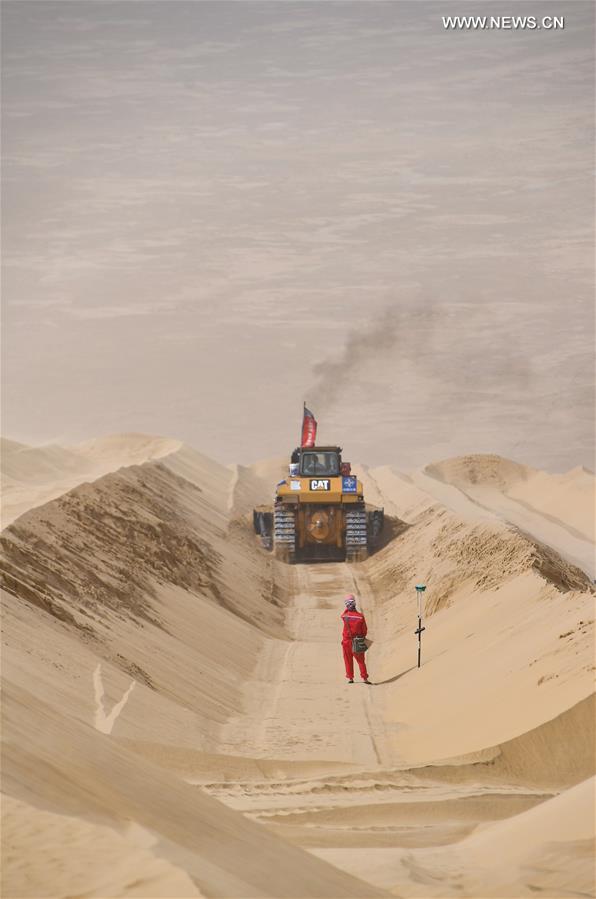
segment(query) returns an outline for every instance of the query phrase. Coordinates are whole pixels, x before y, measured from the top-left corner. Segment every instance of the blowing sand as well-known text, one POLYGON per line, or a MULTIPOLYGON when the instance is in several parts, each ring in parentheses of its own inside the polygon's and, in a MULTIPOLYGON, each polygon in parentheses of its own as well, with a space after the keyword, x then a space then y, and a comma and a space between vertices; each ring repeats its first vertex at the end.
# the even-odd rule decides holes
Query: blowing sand
POLYGON ((174 440, 127 434, 68 448, 3 444, 4 523, 3 896, 12 897, 98 896, 314 897, 594 895, 594 727, 593 542, 594 476, 582 468, 557 476, 493 456, 465 456, 404 473, 393 467, 360 470, 368 497, 390 515, 384 546, 363 564, 282 565, 257 546, 249 524, 252 505, 269 500, 284 460, 226 468, 174 440), (338 618, 345 591, 357 593, 374 641, 368 657, 372 686, 344 684, 338 618), (427 582, 423 667, 416 669, 414 584, 427 582))

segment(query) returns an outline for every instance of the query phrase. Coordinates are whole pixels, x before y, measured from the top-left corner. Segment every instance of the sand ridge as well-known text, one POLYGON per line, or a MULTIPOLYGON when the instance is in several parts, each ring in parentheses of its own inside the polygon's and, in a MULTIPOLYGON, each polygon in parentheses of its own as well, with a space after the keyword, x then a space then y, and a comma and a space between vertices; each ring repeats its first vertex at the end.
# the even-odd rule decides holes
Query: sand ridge
POLYGON ((29 509, 43 504, 61 495, 81 483, 94 480, 109 472, 130 465, 137 464, 175 452, 181 447, 180 442, 172 439, 138 434, 119 434, 90 440, 68 447, 51 444, 39 447, 32 447, 0 437, 2 505, 2 527, 6 526, 29 509))
MULTIPOLYGON (((546 896, 590 895, 585 856, 591 833, 587 818, 593 796, 593 592, 589 574, 566 557, 569 543, 556 544, 564 528, 551 529, 545 542, 469 491, 491 490, 508 500, 522 486, 551 483, 561 521, 578 530, 582 519, 564 511, 594 485, 588 472, 551 477, 494 457, 466 457, 417 474, 359 467, 370 501, 383 503, 390 516, 384 545, 364 564, 282 565, 258 547, 251 531, 251 504, 267 500, 284 467, 280 459, 253 466, 222 467, 186 446, 136 435, 87 445, 86 458, 99 453, 112 470, 63 490, 60 495, 21 514, 3 533, 4 635, 4 787, 10 843, 4 854, 5 895, 39 896, 39 878, 23 870, 22 859, 29 850, 48 862, 47 896, 71 889, 139 896, 138 872, 146 871, 146 895, 264 896, 485 895, 531 895, 536 882, 546 896), (368 658, 374 686, 345 685, 339 644, 342 595, 356 592, 375 641, 368 658), (414 583, 428 583, 422 670, 416 671, 414 583), (112 852, 119 861, 109 882, 99 877, 100 860, 112 852), (73 834, 72 864, 64 854, 62 832, 73 834), (492 835, 501 848, 498 872, 489 850, 492 835), (83 864, 95 841, 97 868, 83 864), (565 822, 577 814, 578 830, 570 833, 565 822), (537 835, 524 851, 526 829, 537 835)), ((533 514, 552 524, 555 508, 533 497, 533 514)), ((35 491, 55 476, 40 466, 35 491)))

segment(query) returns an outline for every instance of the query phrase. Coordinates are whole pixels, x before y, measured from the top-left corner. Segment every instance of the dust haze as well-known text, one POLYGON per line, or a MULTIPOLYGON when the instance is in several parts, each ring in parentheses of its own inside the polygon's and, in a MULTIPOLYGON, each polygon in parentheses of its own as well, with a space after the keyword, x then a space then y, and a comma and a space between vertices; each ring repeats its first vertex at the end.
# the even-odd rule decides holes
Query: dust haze
POLYGON ((566 2, 564 30, 480 32, 443 30, 444 2, 233 3, 92 2, 3 3, 3 433, 21 442, 72 444, 100 434, 138 432, 177 438, 228 464, 285 454, 296 442, 304 398, 319 418, 321 438, 349 446, 352 458, 407 467, 463 452, 497 452, 552 471, 594 463, 594 192, 594 13, 592 4, 566 2))
MULTIPOLYGON (((314 382, 307 394, 309 403, 326 413, 349 384, 357 383, 359 375, 370 367, 382 372, 393 356, 415 375, 417 371, 443 387, 442 400, 453 408, 462 407, 473 401, 474 394, 479 391, 494 396, 529 388, 532 375, 531 363, 517 335, 506 328, 498 311, 463 303, 443 306, 428 299, 419 299, 403 308, 389 307, 372 322, 366 322, 349 333, 341 353, 313 365, 314 382)), ((382 380, 375 388, 380 397, 384 390, 382 380)), ((411 386, 402 382, 402 390, 411 386)))

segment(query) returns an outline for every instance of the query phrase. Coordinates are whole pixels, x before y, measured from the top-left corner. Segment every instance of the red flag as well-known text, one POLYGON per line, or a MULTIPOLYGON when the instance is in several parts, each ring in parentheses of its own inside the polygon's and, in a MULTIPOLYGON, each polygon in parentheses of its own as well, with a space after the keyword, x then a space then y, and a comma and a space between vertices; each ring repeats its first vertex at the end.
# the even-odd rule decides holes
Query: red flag
POLYGON ((317 422, 312 412, 304 405, 303 421, 302 426, 302 430, 301 447, 311 447, 315 446, 317 426, 317 422))

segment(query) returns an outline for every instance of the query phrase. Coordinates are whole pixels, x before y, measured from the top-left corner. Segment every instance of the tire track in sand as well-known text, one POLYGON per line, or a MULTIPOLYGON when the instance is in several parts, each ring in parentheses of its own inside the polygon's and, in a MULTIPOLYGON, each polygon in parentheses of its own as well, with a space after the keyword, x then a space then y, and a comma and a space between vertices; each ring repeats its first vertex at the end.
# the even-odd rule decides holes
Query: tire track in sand
MULTIPOLYGON (((275 566, 279 579, 287 579, 290 597, 285 614, 286 629, 291 639, 287 644, 274 640, 268 642, 253 683, 247 685, 245 713, 224 727, 226 751, 283 761, 317 760, 337 763, 344 771, 346 763, 370 769, 389 761, 385 749, 382 716, 375 712, 372 694, 374 687, 365 687, 358 682, 351 686, 346 685, 341 648, 341 615, 344 593, 353 591, 359 594, 359 581, 351 564, 329 563, 316 565, 275 566)), ((372 613, 370 587, 364 585, 368 616, 372 613)))

